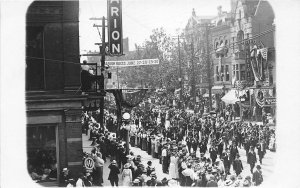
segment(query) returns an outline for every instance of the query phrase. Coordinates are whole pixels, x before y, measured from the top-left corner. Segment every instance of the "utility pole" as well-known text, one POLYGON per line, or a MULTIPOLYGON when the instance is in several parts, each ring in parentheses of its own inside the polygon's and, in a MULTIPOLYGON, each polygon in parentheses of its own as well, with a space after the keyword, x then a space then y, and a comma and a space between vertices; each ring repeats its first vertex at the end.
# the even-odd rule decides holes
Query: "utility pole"
POLYGON ((212 109, 212 95, 211 90, 212 86, 211 79, 211 65, 210 61, 209 44, 209 25, 207 24, 205 25, 206 33, 206 54, 207 58, 206 56, 207 70, 208 82, 209 98, 209 111, 213 110, 212 109))
POLYGON ((191 59, 192 73, 191 86, 192 100, 194 105, 196 102, 196 95, 195 93, 196 91, 195 86, 196 88, 195 83, 195 73, 194 58, 194 38, 193 40, 194 35, 192 36, 191 49, 191 59))
POLYGON ((105 93, 104 82, 104 78, 105 60, 106 49, 105 40, 105 18, 103 15, 102 22, 102 44, 100 53, 101 55, 101 65, 100 67, 102 80, 101 78, 100 83, 100 95, 102 95, 100 99, 100 122, 99 122, 102 127, 104 126, 104 99, 105 93))
POLYGON ((180 103, 178 104, 180 104, 179 108, 183 107, 182 106, 181 102, 182 100, 182 89, 183 91, 182 84, 182 76, 181 61, 180 49, 180 45, 179 34, 178 36, 178 54, 179 70, 179 75, 180 91, 180 96, 179 100, 180 98, 180 103))

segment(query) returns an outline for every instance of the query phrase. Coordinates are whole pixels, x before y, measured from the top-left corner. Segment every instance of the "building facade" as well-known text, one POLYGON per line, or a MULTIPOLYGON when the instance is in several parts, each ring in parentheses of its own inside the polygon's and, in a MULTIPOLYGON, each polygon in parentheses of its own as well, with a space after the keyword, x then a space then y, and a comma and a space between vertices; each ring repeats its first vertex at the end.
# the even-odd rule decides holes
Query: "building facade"
POLYGON ((70 172, 78 172, 82 171, 82 128, 81 121, 82 105, 86 98, 81 92, 80 74, 81 68, 80 64, 79 43, 79 1, 34 1, 28 8, 26 16, 26 94, 27 116, 27 156, 29 173, 34 172, 38 174, 44 173, 45 169, 51 169, 57 181, 52 182, 53 185, 58 185, 60 173, 64 168, 69 168, 70 172))
MULTIPOLYGON (((264 0, 231 0, 231 10, 227 12, 222 11, 222 7, 218 7, 218 12, 217 16, 207 19, 208 22, 201 24, 201 17, 196 16, 194 9, 192 15, 185 29, 186 36, 194 36, 194 38, 189 37, 189 40, 193 39, 195 49, 193 50, 201 53, 195 55, 204 66, 207 59, 201 59, 201 54, 208 54, 204 51, 209 50, 210 58, 212 62, 212 67, 210 81, 212 85, 211 89, 213 97, 214 108, 217 109, 223 95, 231 92, 235 92, 236 99, 232 99, 232 104, 238 104, 236 110, 238 117, 240 112, 248 116, 256 114, 262 115, 263 107, 275 109, 276 99, 275 85, 276 83, 276 67, 274 38, 275 34, 274 13, 269 2, 264 0), (205 30, 206 25, 209 25, 207 34, 205 30), (208 37, 209 43, 207 50, 206 41, 208 37), (274 101, 271 105, 268 101, 274 101), (239 102, 240 97, 242 98, 239 102)), ((197 72, 196 74, 201 74, 205 79, 200 87, 206 89, 206 97, 208 97, 208 92, 209 84, 202 84, 209 83, 207 68, 197 72)), ((273 110, 266 110, 269 112, 273 110)))
POLYGON ((212 27, 210 31, 212 36, 212 41, 213 49, 214 53, 212 54, 213 68, 213 82, 212 93, 215 94, 215 108, 219 108, 221 100, 221 97, 231 89, 232 85, 232 68, 231 64, 232 60, 231 59, 232 49, 230 48, 231 42, 231 13, 223 12, 221 5, 218 8, 218 14, 211 22, 212 27))

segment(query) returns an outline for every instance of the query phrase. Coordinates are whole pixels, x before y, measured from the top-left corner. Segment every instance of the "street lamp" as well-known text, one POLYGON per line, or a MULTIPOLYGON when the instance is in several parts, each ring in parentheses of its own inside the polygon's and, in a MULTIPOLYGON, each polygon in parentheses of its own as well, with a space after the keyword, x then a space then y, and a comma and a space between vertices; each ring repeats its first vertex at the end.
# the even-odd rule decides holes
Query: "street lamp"
POLYGON ((129 124, 130 114, 127 112, 125 112, 122 116, 123 119, 125 123, 124 129, 126 130, 126 154, 129 154, 129 134, 131 127, 129 124))

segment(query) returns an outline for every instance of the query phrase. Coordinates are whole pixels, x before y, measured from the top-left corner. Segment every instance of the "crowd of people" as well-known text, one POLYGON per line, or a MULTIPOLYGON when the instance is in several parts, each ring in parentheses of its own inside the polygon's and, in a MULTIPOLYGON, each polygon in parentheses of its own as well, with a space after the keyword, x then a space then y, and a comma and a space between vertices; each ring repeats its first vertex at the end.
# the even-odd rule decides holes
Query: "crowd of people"
POLYGON ((131 122, 124 123, 121 127, 120 133, 118 139, 115 134, 106 128, 116 126, 116 115, 106 112, 106 126, 102 126, 96 122, 94 114, 86 112, 83 116, 83 129, 85 133, 89 135, 93 148, 91 153, 85 153, 84 158, 89 157, 93 157, 95 164, 93 171, 87 171, 80 176, 76 182, 70 185, 103 186, 103 170, 110 170, 108 178, 112 186, 174 186, 172 185, 203 187, 222 187, 226 186, 245 187, 260 185, 263 181, 262 166, 264 157, 268 149, 272 149, 275 141, 275 131, 265 124, 261 125, 251 122, 234 121, 230 107, 216 113, 203 112, 199 113, 195 113, 185 110, 180 109, 168 102, 168 95, 160 96, 155 94, 149 106, 141 105, 131 110, 131 122), (148 161, 146 166, 144 160, 140 155, 136 155, 131 151, 126 151, 127 129, 125 123, 130 125, 129 141, 131 147, 137 147, 146 152, 154 158, 159 159, 160 166, 153 166, 152 162, 148 161), (240 153, 241 149, 245 150, 247 158, 247 164, 242 163, 240 153), (246 164, 250 166, 250 175, 242 176, 246 164), (166 176, 164 177, 157 177, 156 173, 159 167, 166 176), (108 169, 103 169, 105 162, 110 162, 108 169))

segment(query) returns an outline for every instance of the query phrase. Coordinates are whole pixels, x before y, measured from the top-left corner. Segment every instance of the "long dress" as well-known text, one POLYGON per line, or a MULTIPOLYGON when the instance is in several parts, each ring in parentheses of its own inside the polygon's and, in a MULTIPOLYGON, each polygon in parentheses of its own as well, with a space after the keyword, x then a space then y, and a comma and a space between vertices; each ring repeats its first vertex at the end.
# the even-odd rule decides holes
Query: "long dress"
POLYGON ((178 157, 172 156, 171 155, 170 161, 170 165, 169 170, 170 178, 177 179, 179 178, 179 174, 178 163, 178 157))
POLYGON ((132 178, 132 173, 131 169, 124 169, 122 173, 123 186, 131 186, 132 178))

